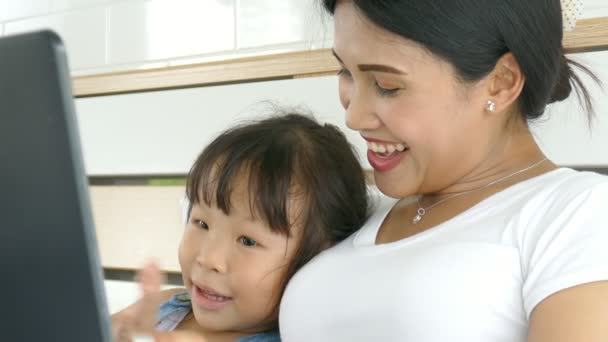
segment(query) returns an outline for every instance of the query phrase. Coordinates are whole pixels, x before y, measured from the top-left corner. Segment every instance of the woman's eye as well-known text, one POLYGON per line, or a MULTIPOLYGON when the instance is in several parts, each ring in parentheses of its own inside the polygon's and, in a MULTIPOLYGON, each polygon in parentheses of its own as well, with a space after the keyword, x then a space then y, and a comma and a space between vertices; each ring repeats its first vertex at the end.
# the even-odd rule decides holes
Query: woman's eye
POLYGON ((397 95, 401 88, 385 88, 381 86, 376 82, 375 81, 375 86, 379 95, 385 97, 392 97, 396 95, 397 95))
POLYGON ((197 219, 193 220, 194 224, 199 228, 206 230, 210 229, 209 228, 209 227, 206 222, 205 222, 201 220, 195 220, 197 219))
POLYGON ((346 69, 345 68, 341 68, 338 72, 337 74, 339 77, 344 76, 350 78, 351 76, 350 72, 346 69))
POLYGON ((241 244, 247 247, 253 247, 257 246, 257 242, 255 240, 245 236, 241 236, 238 240, 241 244))

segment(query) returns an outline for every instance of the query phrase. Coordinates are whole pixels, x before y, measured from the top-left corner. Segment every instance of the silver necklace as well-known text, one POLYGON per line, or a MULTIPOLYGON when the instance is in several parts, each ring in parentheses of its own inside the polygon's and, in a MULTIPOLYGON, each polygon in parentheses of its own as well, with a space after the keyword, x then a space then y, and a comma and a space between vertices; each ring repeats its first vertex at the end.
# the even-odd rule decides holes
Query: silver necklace
POLYGON ((527 171, 543 163, 548 158, 543 158, 543 159, 531 165, 526 167, 506 176, 482 186, 477 188, 453 194, 425 208, 422 207, 420 203, 420 196, 417 200, 418 207, 417 212, 412 221, 414 225, 419 223, 423 218, 427 211, 440 204, 450 199, 473 192, 479 190, 489 187, 516 175, 527 171))

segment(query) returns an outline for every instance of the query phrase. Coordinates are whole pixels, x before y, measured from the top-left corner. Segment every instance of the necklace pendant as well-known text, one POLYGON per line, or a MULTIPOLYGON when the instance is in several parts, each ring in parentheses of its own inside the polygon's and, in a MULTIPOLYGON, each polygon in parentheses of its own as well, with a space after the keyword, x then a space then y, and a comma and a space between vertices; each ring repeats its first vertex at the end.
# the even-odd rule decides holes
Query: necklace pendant
POLYGON ((417 215, 413 218, 412 222, 414 225, 419 223, 422 219, 426 212, 424 208, 419 208, 417 211, 417 215))

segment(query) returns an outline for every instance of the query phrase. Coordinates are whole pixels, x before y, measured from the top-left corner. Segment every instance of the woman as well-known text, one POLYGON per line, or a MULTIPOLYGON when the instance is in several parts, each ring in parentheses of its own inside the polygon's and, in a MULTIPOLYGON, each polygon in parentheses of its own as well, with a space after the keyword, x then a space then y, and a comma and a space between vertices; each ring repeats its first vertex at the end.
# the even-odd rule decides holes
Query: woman
MULTIPOLYGON (((283 298, 280 311, 280 328, 283 341, 498 341, 513 342, 608 341, 608 177, 558 167, 543 155, 528 127, 528 122, 541 117, 548 104, 568 98, 574 84, 587 95, 563 53, 562 9, 558 0, 533 1, 425 0, 394 1, 324 0, 323 4, 335 19, 334 53, 341 65, 339 92, 349 128, 359 131, 369 145, 368 156, 379 191, 394 199, 380 198, 375 213, 358 233, 314 259, 292 279, 283 298)), ((564 6, 564 13, 571 13, 571 7, 564 6)), ((586 109, 591 113, 588 97, 586 109)))

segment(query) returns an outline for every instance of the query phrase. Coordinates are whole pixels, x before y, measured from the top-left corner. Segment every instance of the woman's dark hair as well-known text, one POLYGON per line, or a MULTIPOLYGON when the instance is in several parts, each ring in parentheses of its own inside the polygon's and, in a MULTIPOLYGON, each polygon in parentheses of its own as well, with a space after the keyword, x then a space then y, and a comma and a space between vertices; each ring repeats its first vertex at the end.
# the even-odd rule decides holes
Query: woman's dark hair
MULTIPOLYGON (((519 108, 524 119, 531 120, 541 117, 548 104, 566 99, 574 87, 590 118, 593 114, 593 106, 587 89, 570 66, 575 66, 587 73, 599 84, 599 80, 587 68, 565 57, 562 42, 563 35, 561 0, 431 0, 351 0, 357 9, 372 22, 382 28, 418 43, 434 54, 451 63, 463 81, 475 81, 490 73, 504 54, 510 52, 515 56, 526 78, 525 85, 519 99, 519 108)), ((323 0, 323 7, 333 15, 338 0, 323 0)))
MULTIPOLYGON (((231 195, 237 181, 246 179, 251 211, 257 218, 268 224, 271 230, 288 236, 292 235, 291 228, 294 224, 302 227, 300 244, 293 260, 288 267, 282 289, 295 272, 321 251, 346 238, 362 226, 368 215, 368 199, 364 173, 353 147, 338 128, 329 124, 321 125, 311 117, 296 113, 283 114, 237 126, 222 133, 202 151, 190 171, 187 179, 186 192, 190 203, 202 203, 220 208, 227 216, 231 210, 231 195), (301 211, 295 214, 288 206, 294 199, 303 205, 301 211)), ((278 305, 274 309, 272 320, 276 320, 278 305)))

